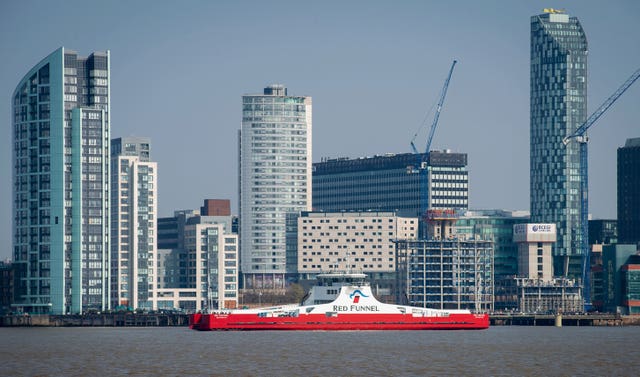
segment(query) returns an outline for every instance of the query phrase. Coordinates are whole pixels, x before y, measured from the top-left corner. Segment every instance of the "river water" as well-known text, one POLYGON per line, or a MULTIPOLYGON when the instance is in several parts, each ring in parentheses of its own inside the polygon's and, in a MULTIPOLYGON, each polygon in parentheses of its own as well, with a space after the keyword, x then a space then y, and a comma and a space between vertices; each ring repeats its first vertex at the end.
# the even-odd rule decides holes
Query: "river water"
POLYGON ((602 376, 640 376, 640 327, 509 327, 503 326, 481 331, 422 331, 284 332, 196 332, 183 327, 175 328, 0 328, 0 376, 226 376, 230 375, 249 376, 441 376, 445 375, 502 376, 568 376, 579 375, 602 376))

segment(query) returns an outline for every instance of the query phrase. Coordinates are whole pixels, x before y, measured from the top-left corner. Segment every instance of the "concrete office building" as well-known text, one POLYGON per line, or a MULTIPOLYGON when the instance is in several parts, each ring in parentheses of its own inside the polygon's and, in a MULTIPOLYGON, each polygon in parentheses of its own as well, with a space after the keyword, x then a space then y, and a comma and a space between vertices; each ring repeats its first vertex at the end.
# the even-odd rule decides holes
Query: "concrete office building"
POLYGON ((518 246, 518 276, 521 277, 549 281, 553 279, 552 260, 552 246, 556 240, 556 228, 555 224, 518 224, 514 226, 513 240, 518 246))
POLYGON ((238 299, 238 235, 231 233, 231 218, 225 219, 221 216, 201 216, 197 210, 176 211, 173 218, 158 218, 158 232, 157 293, 154 304, 159 309, 177 309, 190 312, 207 309, 237 308, 238 299))
POLYGON ((617 209, 619 238, 621 243, 632 244, 640 244, 640 138, 627 139, 624 147, 618 148, 617 155, 617 209))
POLYGON ((12 96, 13 160, 13 246, 16 280, 13 310, 39 314, 74 314, 94 310, 101 311, 110 309, 110 246, 109 185, 110 97, 110 52, 95 52, 87 57, 81 57, 75 52, 61 47, 39 62, 20 80, 12 96))
POLYGON ((531 221, 535 223, 552 223, 557 225, 557 240, 553 251, 555 276, 567 274, 571 277, 580 278, 582 274, 582 238, 588 236, 581 229, 581 211, 580 142, 571 142, 565 146, 561 140, 578 128, 587 119, 587 39, 578 18, 553 10, 546 13, 531 17, 530 96, 530 199, 531 221))
MULTIPOLYGON (((303 212, 297 220, 297 268, 301 282, 315 280, 315 275, 322 272, 341 271, 366 272, 378 297, 393 296, 396 291, 396 262, 395 241, 399 239, 416 239, 418 234, 418 218, 402 218, 391 212, 341 212, 335 213, 313 212, 303 212)), ((389 299, 395 302, 395 297, 389 299)))
POLYGON ((286 214, 311 210, 312 112, 312 97, 287 95, 287 88, 281 85, 270 85, 260 94, 249 94, 242 97, 243 113, 239 141, 239 198, 241 250, 241 266, 245 288, 260 289, 285 289, 287 275, 293 275, 286 267, 286 214))
POLYGON ((576 284, 575 280, 562 277, 553 277, 552 247, 556 240, 556 224, 515 224, 513 239, 518 245, 518 274, 514 281, 517 292, 517 311, 529 313, 566 312, 582 312, 583 306, 581 286, 576 284))
POLYGON ((157 239, 157 163, 150 161, 150 142, 149 138, 132 137, 116 138, 111 141, 111 302, 111 308, 156 309, 153 305, 156 285, 157 239))
POLYGON ((313 164, 313 205, 315 210, 334 212, 345 210, 354 211, 394 211, 400 216, 413 217, 421 217, 423 209, 468 209, 468 186, 467 155, 462 153, 452 153, 448 151, 432 151, 427 154, 390 154, 352 159, 343 158, 329 159, 313 164))

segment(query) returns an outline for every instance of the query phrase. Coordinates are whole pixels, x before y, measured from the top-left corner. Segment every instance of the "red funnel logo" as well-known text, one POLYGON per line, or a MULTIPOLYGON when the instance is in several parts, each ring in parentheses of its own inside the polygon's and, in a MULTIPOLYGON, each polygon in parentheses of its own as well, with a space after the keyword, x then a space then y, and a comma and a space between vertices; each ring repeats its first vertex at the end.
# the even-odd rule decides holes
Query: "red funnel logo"
POLYGON ((360 296, 367 297, 369 297, 368 296, 364 294, 358 289, 354 291, 354 292, 350 294, 350 298, 354 299, 353 300, 354 305, 355 304, 359 303, 360 296))

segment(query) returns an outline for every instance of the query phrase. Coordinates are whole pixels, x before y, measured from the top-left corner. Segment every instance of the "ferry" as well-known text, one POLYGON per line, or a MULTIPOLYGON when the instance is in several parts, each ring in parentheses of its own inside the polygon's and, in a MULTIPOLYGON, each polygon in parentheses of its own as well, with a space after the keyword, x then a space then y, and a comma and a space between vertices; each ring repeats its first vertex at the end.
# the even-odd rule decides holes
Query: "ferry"
POLYGON ((221 310, 208 313, 196 313, 189 316, 189 328, 204 331, 229 330, 404 330, 447 330, 470 329, 486 329, 490 326, 488 314, 475 314, 467 310, 443 310, 382 303, 375 298, 364 273, 329 273, 317 275, 317 283, 304 298, 301 305, 286 305, 249 309, 221 310))

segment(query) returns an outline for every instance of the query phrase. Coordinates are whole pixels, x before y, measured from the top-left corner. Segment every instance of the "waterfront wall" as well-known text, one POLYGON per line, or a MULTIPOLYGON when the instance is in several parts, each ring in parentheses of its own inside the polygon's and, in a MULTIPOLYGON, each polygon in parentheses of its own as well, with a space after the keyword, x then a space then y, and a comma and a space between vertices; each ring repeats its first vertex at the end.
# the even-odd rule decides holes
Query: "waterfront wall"
POLYGON ((89 327, 93 326, 98 327, 155 327, 178 326, 188 326, 188 316, 185 314, 145 314, 123 313, 115 313, 113 314, 68 315, 9 315, 0 317, 0 327, 18 327, 22 326, 33 327, 78 327, 85 326, 89 327))
MULTIPOLYGON (((573 315, 562 315, 559 319, 561 322, 562 326, 640 326, 640 316, 623 316, 612 314, 575 314, 573 315)), ((556 315, 528 315, 490 315, 490 322, 492 326, 554 326, 558 324, 556 315)))

